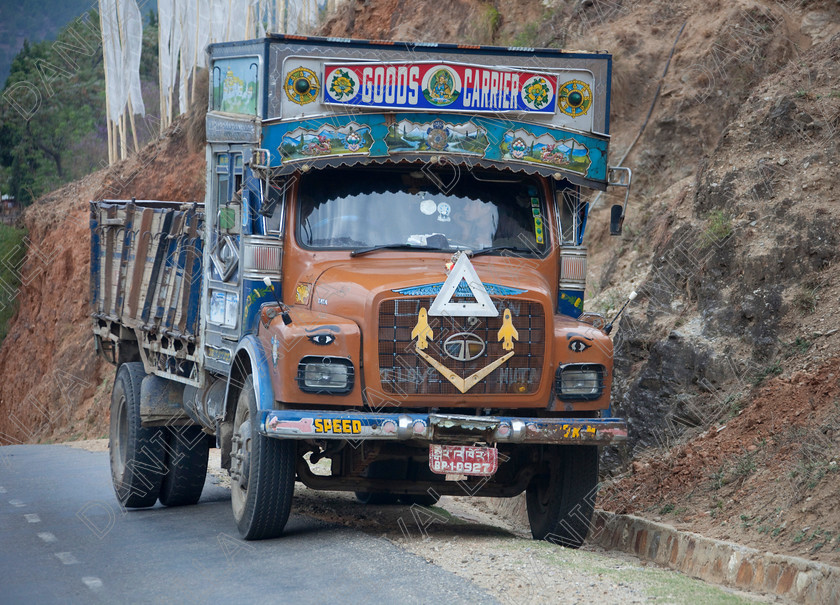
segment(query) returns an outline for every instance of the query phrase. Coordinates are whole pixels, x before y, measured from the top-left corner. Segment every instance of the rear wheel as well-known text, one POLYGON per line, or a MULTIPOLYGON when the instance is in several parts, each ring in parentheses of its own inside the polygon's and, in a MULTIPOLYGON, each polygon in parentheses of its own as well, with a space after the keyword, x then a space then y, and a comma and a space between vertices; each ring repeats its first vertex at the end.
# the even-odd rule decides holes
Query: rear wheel
POLYGON ((265 437, 258 432, 258 415, 252 377, 248 375, 244 380, 244 386, 239 397, 234 417, 234 428, 231 457, 232 501, 233 515, 243 539, 249 540, 273 538, 280 536, 287 522, 290 512, 295 480, 296 445, 294 441, 265 437))
POLYGON ((126 508, 139 508, 153 506, 158 497, 165 472, 165 450, 163 445, 166 429, 158 427, 142 428, 140 417, 140 389, 145 373, 143 364, 139 362, 123 363, 117 373, 112 393, 110 412, 110 429, 109 452, 112 480, 118 501, 126 508))
POLYGON ((534 477, 526 490, 527 510, 533 538, 548 541, 572 548, 580 548, 588 532, 593 512, 598 479, 598 446, 553 446, 549 460, 549 467, 544 473, 534 477))
POLYGON ((209 452, 209 446, 207 437, 199 426, 187 426, 183 427, 170 427, 167 431, 167 441, 170 449, 167 453, 167 472, 163 479, 159 497, 161 503, 167 506, 193 505, 199 501, 206 478, 209 452))

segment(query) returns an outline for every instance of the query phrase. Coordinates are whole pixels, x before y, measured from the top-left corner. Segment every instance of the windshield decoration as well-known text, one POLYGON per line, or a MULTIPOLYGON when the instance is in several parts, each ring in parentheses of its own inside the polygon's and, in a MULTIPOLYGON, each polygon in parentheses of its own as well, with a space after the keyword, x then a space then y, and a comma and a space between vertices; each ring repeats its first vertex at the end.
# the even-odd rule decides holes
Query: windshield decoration
POLYGON ((539 198, 533 197, 531 199, 531 210, 534 218, 535 232, 535 242, 540 245, 544 243, 544 231, 543 220, 541 214, 539 198))
POLYGON ((507 131, 500 145, 500 149, 503 159, 531 162, 538 164, 557 167, 584 175, 586 174, 592 161, 588 147, 572 138, 558 140, 548 133, 536 136, 524 129, 518 129, 514 131, 507 131))
MULTIPOLYGON (((391 290, 393 292, 407 296, 435 296, 439 294, 443 286, 444 282, 435 283, 391 290)), ((506 297, 520 295, 529 291, 490 283, 484 283, 485 290, 489 295, 494 296, 506 297)), ((456 290, 455 297, 468 297, 472 295, 466 283, 462 281, 456 290)))
POLYGON ((558 100, 558 107, 563 113, 572 117, 577 117, 586 115, 592 104, 592 95, 590 86, 585 82, 578 80, 572 80, 563 84, 560 89, 558 100))
POLYGON ((485 152, 489 145, 486 129, 469 121, 459 124, 440 119, 436 119, 430 122, 415 122, 408 120, 401 120, 389 126, 385 141, 390 153, 423 152, 428 151, 467 154, 482 156, 485 152))
POLYGON ((293 102, 300 105, 304 105, 312 102, 318 99, 321 87, 317 75, 311 70, 304 67, 299 67, 289 72, 286 79, 284 87, 285 92, 288 98, 293 102))
POLYGON ((372 141, 369 126, 351 122, 344 126, 338 127, 326 124, 317 130, 298 128, 282 136, 279 152, 286 161, 296 159, 330 155, 365 154, 369 152, 372 141))
POLYGON ((433 316, 472 317, 495 317, 500 313, 490 298, 485 288, 466 254, 461 254, 432 304, 428 313, 433 316), (475 302, 469 302, 462 299, 457 301, 452 299, 458 298, 457 293, 462 284, 466 286, 475 302))
POLYGON ((256 113, 259 90, 259 83, 255 78, 255 73, 252 66, 256 64, 257 57, 249 57, 245 58, 234 58, 215 61, 214 66, 213 94, 214 108, 223 112, 252 115, 256 113))
POLYGON ((556 103, 557 75, 514 70, 492 69, 481 66, 445 63, 351 63, 347 64, 326 64, 324 68, 325 82, 324 103, 360 107, 405 109, 438 111, 501 112, 533 113, 554 115, 556 103))

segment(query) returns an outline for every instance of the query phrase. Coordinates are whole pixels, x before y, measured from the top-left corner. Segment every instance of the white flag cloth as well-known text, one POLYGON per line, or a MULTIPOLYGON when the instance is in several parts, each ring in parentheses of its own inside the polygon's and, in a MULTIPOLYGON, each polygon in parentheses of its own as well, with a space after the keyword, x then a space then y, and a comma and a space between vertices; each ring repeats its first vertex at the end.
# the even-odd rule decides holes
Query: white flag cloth
POLYGON ((206 46, 210 43, 211 33, 211 4, 205 0, 197 3, 197 20, 198 20, 195 61, 195 66, 201 68, 206 67, 206 46))
POLYGON ((142 48, 142 16, 135 0, 117 0, 120 14, 120 21, 123 33, 122 38, 122 59, 124 96, 130 100, 133 113, 145 116, 145 108, 142 95, 140 76, 140 67, 142 48))
POLYGON ((100 14, 103 43, 103 56, 107 77, 107 88, 106 92, 108 117, 112 122, 117 123, 122 115, 127 99, 123 82, 123 72, 119 22, 117 12, 116 0, 100 0, 100 14))
POLYGON ((169 114, 167 107, 174 80, 173 67, 170 55, 171 36, 173 21, 173 0, 158 0, 159 53, 160 88, 162 92, 163 102, 165 106, 160 109, 161 119, 169 114))

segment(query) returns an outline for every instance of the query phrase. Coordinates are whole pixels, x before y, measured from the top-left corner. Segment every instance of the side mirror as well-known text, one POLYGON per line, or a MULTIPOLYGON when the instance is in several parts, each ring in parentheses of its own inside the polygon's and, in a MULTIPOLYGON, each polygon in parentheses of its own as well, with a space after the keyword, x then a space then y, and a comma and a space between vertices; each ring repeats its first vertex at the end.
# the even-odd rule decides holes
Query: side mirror
POLYGON ((623 206, 619 204, 616 204, 611 207, 610 230, 610 235, 621 235, 624 217, 623 214, 623 206))

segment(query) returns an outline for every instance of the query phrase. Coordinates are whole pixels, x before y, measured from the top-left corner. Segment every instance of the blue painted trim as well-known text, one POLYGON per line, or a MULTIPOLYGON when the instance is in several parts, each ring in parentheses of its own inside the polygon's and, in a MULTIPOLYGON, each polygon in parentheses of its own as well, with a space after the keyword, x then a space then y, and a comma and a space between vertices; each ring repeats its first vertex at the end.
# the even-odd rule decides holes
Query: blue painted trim
POLYGON ((268 115, 268 104, 269 100, 268 87, 267 85, 268 79, 267 75, 269 70, 270 44, 269 39, 265 38, 264 41, 263 66, 262 67, 263 71, 261 80, 263 101, 262 104, 262 110, 260 116, 262 120, 268 115))
MULTIPOLYGON (((161 268, 166 252, 167 247, 163 243, 159 241, 150 276, 148 289, 141 318, 144 323, 148 323, 152 307, 155 303, 154 297, 156 290, 161 268)), ((156 236, 160 238, 169 233, 174 218, 175 211, 165 210, 163 224, 160 233, 156 236)))
POLYGON ((604 134, 609 134, 610 130, 610 115, 611 93, 612 60, 612 56, 607 54, 607 69, 606 84, 605 115, 605 127, 604 134))
MULTIPOLYGON (((459 114, 393 113, 395 123, 403 119, 420 123, 439 119, 448 123, 461 124, 470 121, 486 130, 489 144, 483 154, 455 154, 451 157, 467 156, 482 160, 500 163, 507 169, 564 171, 560 166, 503 158, 500 146, 505 139, 505 133, 512 130, 523 129, 535 137, 547 134, 558 140, 571 139, 586 146, 590 162, 586 175, 571 171, 566 178, 578 178, 605 183, 607 176, 607 155, 610 141, 602 137, 572 132, 559 128, 524 122, 500 120, 477 115, 467 116, 459 114)), ((397 161, 408 156, 431 156, 441 153, 432 151, 388 152, 384 140, 387 130, 384 114, 356 114, 321 118, 307 119, 288 122, 275 122, 264 125, 262 133, 263 146, 272 152, 271 167, 282 168, 283 154, 280 150, 285 134, 300 128, 315 132, 324 126, 339 128, 351 122, 370 127, 373 140, 369 153, 333 154, 326 156, 297 157, 287 163, 307 161, 315 162, 321 159, 337 159, 345 164, 366 163, 369 157, 388 157, 397 161)))
POLYGON ((192 207, 186 214, 182 234, 178 238, 178 257, 176 261, 174 269, 175 273, 175 278, 173 285, 180 283, 180 288, 176 288, 170 308, 165 310, 166 316, 163 322, 166 327, 172 329, 178 308, 182 303, 183 288, 185 287, 184 280, 187 251, 186 243, 188 239, 187 235, 189 227, 198 219, 192 207))
MULTIPOLYGON (((267 357, 258 339, 253 335, 247 335, 240 341, 234 354, 234 360, 243 351, 247 354, 251 362, 252 376, 257 403, 257 409, 262 410, 272 410, 275 402, 270 377, 270 371, 267 357)), ((226 401, 231 383, 228 381, 226 401)))
MULTIPOLYGON (((243 279, 242 298, 241 304, 242 314, 242 334, 249 334, 256 333, 259 319, 259 314, 262 304, 266 302, 275 302, 274 296, 265 284, 261 280, 243 279)), ((282 293, 280 284, 275 284, 273 287, 277 289, 277 294, 282 301, 282 293)))
POLYGON ((583 216, 581 217, 581 221, 577 238, 577 245, 581 245, 584 237, 590 206, 589 202, 585 202, 583 205, 583 216))
POLYGON ((124 226, 123 244, 118 267, 117 280, 119 284, 114 308, 117 315, 122 315, 122 310, 126 288, 124 271, 127 271, 127 266, 130 254, 134 248, 131 244, 134 235, 133 228, 137 207, 132 203, 133 208, 124 226))
POLYGON ((98 210, 93 207, 91 214, 90 224, 91 238, 91 271, 90 296, 91 308, 96 311, 98 310, 99 296, 100 298, 99 287, 99 282, 101 270, 100 267, 100 243, 98 215, 98 210))
POLYGON ((199 234, 195 239, 196 258, 194 259, 192 273, 193 281, 188 302, 186 329, 189 334, 197 335, 199 327, 198 322, 198 315, 200 311, 200 297, 203 286, 204 275, 203 272, 203 243, 202 234, 199 234))
MULTIPOLYGON (((396 293, 408 296, 435 296, 439 294, 444 282, 440 282, 429 284, 421 285, 399 289, 391 290, 396 293)), ((488 294, 492 296, 513 296, 525 293, 528 291, 490 283, 483 283, 488 294)), ((468 297, 473 296, 468 286, 462 281, 456 289, 455 296, 468 297)))
POLYGON ((583 313, 584 303, 584 290, 577 290, 565 289, 559 291, 558 300, 558 313, 577 319, 583 313))

